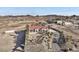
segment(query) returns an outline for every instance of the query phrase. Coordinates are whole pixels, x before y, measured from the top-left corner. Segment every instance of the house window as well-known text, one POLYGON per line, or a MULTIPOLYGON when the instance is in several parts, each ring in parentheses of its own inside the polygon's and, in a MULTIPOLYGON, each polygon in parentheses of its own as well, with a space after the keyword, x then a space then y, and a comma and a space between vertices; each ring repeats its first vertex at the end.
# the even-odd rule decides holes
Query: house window
POLYGON ((31 30, 34 32, 35 32, 35 29, 31 30))
POLYGON ((44 32, 47 30, 42 30, 44 32))
POLYGON ((30 30, 31 33, 33 30, 30 30))
POLYGON ((36 29, 36 32, 38 32, 38 29, 36 29))

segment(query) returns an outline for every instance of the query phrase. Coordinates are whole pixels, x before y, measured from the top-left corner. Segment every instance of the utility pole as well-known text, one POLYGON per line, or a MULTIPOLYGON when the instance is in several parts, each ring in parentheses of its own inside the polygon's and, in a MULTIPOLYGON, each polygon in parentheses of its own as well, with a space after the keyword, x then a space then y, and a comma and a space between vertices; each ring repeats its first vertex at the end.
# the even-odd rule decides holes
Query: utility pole
POLYGON ((52 48, 51 47, 51 36, 49 32, 48 34, 48 49, 52 48))
POLYGON ((29 25, 26 25, 26 33, 25 44, 25 49, 23 50, 27 51, 27 45, 29 38, 29 25))
POLYGON ((52 49, 52 40, 53 42, 52 37, 53 32, 52 34, 52 32, 48 32, 47 35, 48 35, 48 39, 47 43, 48 45, 48 49, 52 49))

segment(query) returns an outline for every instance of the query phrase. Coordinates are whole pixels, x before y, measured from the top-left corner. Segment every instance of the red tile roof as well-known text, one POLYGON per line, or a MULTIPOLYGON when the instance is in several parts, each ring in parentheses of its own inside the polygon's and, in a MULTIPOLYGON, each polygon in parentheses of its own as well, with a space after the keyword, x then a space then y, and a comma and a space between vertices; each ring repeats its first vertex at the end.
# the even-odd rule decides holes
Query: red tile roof
POLYGON ((48 29, 48 27, 46 26, 29 26, 30 31, 31 30, 38 29, 38 30, 43 29, 48 29))

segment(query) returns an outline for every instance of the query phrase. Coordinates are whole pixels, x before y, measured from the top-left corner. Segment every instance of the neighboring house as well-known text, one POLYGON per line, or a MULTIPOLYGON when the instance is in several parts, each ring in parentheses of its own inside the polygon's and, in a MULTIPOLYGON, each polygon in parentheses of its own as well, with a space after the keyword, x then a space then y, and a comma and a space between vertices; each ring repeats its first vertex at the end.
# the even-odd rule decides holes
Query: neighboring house
POLYGON ((61 20, 56 22, 58 23, 56 24, 68 26, 72 26, 74 24, 72 22, 62 21, 61 20))
POLYGON ((74 21, 74 26, 72 26, 76 29, 79 29, 79 21, 74 21))
POLYGON ((63 25, 64 25, 64 22, 66 21, 60 20, 56 22, 58 23, 56 24, 63 25))
POLYGON ((75 23, 74 24, 75 29, 79 29, 79 22, 77 22, 75 23))
POLYGON ((60 20, 56 22, 58 23, 56 24, 62 25, 63 23, 64 22, 60 20))
POLYGON ((67 26, 72 26, 74 24, 71 22, 64 22, 64 25, 67 26))
POLYGON ((73 25, 75 26, 75 29, 79 29, 79 25, 77 24, 73 25))

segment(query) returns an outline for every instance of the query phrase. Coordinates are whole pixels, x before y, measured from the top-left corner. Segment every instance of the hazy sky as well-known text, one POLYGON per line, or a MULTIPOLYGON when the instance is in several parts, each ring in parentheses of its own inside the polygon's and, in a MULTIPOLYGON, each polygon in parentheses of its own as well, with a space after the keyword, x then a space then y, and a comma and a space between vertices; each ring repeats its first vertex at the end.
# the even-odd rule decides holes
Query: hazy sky
POLYGON ((52 14, 63 15, 71 15, 76 14, 74 15, 79 15, 79 7, 0 7, 0 15, 25 15, 29 14, 30 15, 48 15, 52 14))

